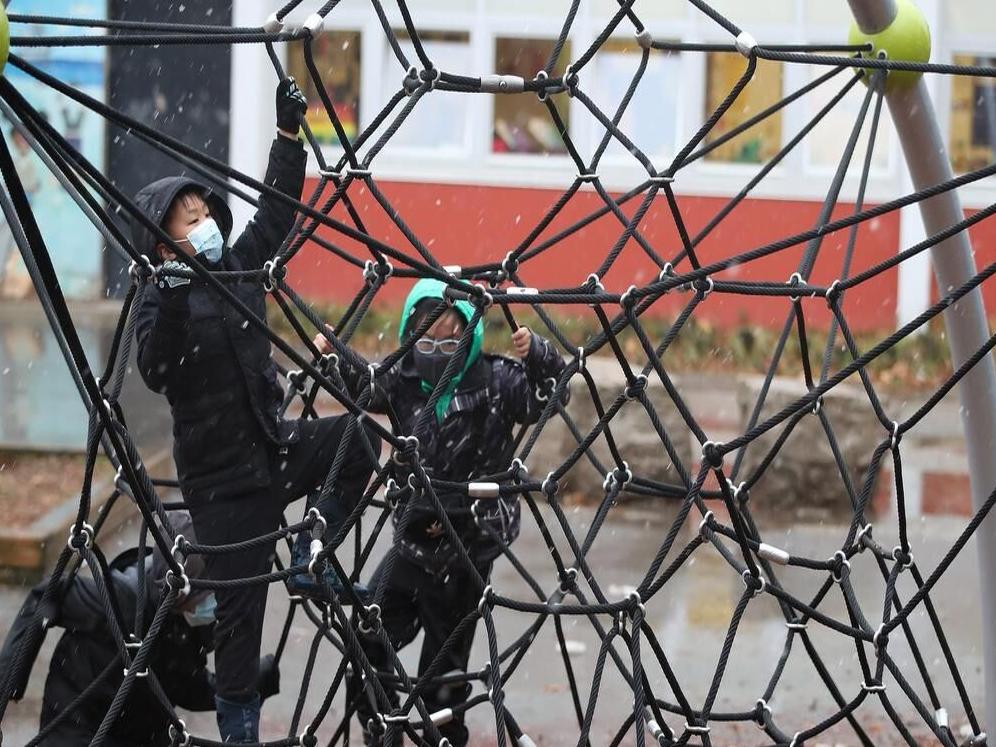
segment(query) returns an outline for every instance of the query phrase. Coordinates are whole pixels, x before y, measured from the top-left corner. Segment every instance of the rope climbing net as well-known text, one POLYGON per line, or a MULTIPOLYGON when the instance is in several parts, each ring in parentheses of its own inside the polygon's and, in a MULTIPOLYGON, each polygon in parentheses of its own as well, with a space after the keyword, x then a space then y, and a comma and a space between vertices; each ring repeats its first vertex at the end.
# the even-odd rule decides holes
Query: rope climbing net
MULTIPOLYGON (((173 744, 213 744, 189 731, 145 666, 167 614, 190 590, 281 583, 308 566, 284 567, 262 576, 230 581, 186 578, 183 563, 193 554, 237 552, 247 544, 210 547, 177 536, 161 493, 177 483, 150 476, 130 435, 120 401, 134 334, 134 314, 150 282, 165 273, 202 281, 266 335, 291 365, 280 369, 288 387, 282 410, 299 406, 311 418, 320 393, 343 406, 351 423, 324 483, 332 486, 361 420, 392 448, 344 528, 314 557, 344 577, 360 578, 386 520, 417 492, 435 506, 465 565, 474 566, 437 493, 465 493, 470 509, 497 496, 518 496, 545 542, 558 581, 546 589, 507 544, 502 551, 535 597, 511 597, 476 574, 481 602, 459 628, 483 621, 488 653, 465 674, 440 673, 435 665, 415 678, 395 656, 389 676, 404 694, 401 706, 391 706, 359 644, 359 634, 386 636, 379 622, 378 589, 367 606, 348 588, 328 606, 292 597, 277 655, 282 655, 294 615, 303 613, 315 627, 300 698, 285 738, 269 744, 288 745, 347 742, 355 705, 344 697, 347 666, 367 674, 388 741, 401 729, 417 743, 439 743, 438 725, 448 715, 428 712, 421 694, 448 681, 484 686, 457 709, 493 709, 496 744, 532 744, 515 717, 520 667, 542 627, 553 625, 563 658, 579 745, 589 744, 603 675, 613 667, 632 692, 632 702, 615 703, 612 746, 630 738, 643 747, 648 734, 662 746, 714 742, 709 730, 720 723, 756 724, 770 744, 799 746, 845 721, 864 745, 875 743, 856 716, 864 703, 877 699, 901 740, 916 745, 907 714, 911 705, 921 726, 945 746, 956 742, 933 677, 949 677, 977 743, 986 739, 930 595, 996 502, 992 492, 931 571, 920 569, 908 534, 901 462, 902 440, 994 348, 996 336, 958 367, 916 411, 901 421, 891 418, 867 369, 880 356, 980 287, 996 270, 993 263, 869 349, 860 349, 844 309, 847 293, 993 215, 995 204, 873 266, 860 267, 857 230, 874 219, 992 176, 996 164, 870 208, 864 204, 889 71, 995 77, 996 69, 895 61, 872 57, 868 46, 764 46, 702 0, 688 0, 734 39, 726 45, 660 42, 642 24, 634 0, 623 2, 588 47, 557 74, 581 0, 573 0, 546 66, 531 79, 505 75, 475 76, 439 69, 428 56, 405 0, 396 2, 416 59, 409 59, 379 0, 370 0, 401 71, 402 85, 364 130, 349 138, 323 83, 311 47, 337 3, 329 1, 296 29, 284 28, 284 19, 302 0, 294 0, 256 29, 10 15, 10 22, 105 28, 107 35, 11 38, 12 46, 265 44, 279 79, 285 75, 274 44, 299 44, 342 152, 332 164, 304 122, 320 179, 303 203, 69 86, 15 53, 9 63, 203 177, 218 190, 255 205, 254 191, 297 209, 296 225, 261 271, 209 272, 195 262, 181 269, 154 268, 131 243, 120 217, 151 224, 129 199, 26 101, 7 78, 0 78, 0 109, 37 152, 114 251, 130 259, 132 278, 105 368, 99 376, 90 370, 45 243, 6 146, 0 148, 1 204, 89 411, 87 466, 76 521, 47 588, 48 597, 85 562, 102 594, 126 673, 94 743, 103 741, 139 677, 144 677, 170 717, 173 744), (470 301, 479 319, 495 306, 515 329, 514 310, 532 309, 569 361, 547 397, 539 421, 519 433, 506 471, 457 485, 431 478, 419 462, 419 440, 367 416, 365 409, 379 377, 411 350, 413 339, 373 364, 349 344, 379 293, 392 278, 427 278, 446 282, 448 299, 470 301), (477 266, 442 266, 377 184, 378 156, 421 102, 439 91, 539 97, 578 174, 514 249, 477 266), (787 316, 745 431, 725 443, 712 439, 668 372, 668 350, 699 308, 726 294, 784 299, 787 316), (863 78, 868 85, 821 211, 810 230, 718 258, 702 258, 701 243, 863 78), (830 445, 851 519, 830 558, 795 555, 767 542, 751 510, 764 494, 754 489, 801 422, 813 418, 830 445), (662 169, 618 127, 654 55, 670 50, 741 54, 746 67, 725 98, 662 169), (141 514, 140 550, 152 541, 169 561, 165 595, 140 641, 122 631, 107 592, 107 562, 97 541, 107 510, 90 525, 93 468, 101 448, 118 469, 114 498, 125 495, 141 514), (842 87, 695 235, 689 232, 675 192, 682 170, 834 79, 842 87), (715 553, 742 584, 715 667, 690 673, 673 667, 668 643, 647 621, 648 609, 668 603, 669 582, 702 553, 715 553), (669 501, 677 510, 633 592, 613 599, 589 562, 589 550, 623 492, 669 501), (751 604, 773 598, 785 623, 784 644, 777 660, 755 664, 772 672, 763 691, 729 712, 715 707, 740 624, 751 604), (304 249, 357 269, 359 290, 328 334, 335 353, 322 356, 311 339, 326 323, 291 285, 286 265, 304 249), (579 286, 529 288, 522 267, 604 217, 618 225, 618 238, 579 286), (861 484, 853 483, 823 396, 855 375, 882 430, 861 484), (713 130, 758 72, 760 60, 828 67, 825 74, 717 137, 713 130), (774 702, 790 653, 801 645, 836 709, 798 729, 786 729, 774 702), (606 114, 585 90, 584 71, 610 38, 629 29, 640 61, 616 110, 606 114), (624 407, 644 409, 675 479, 668 483, 631 470, 612 429, 624 407), (558 497, 562 479, 583 459, 605 475, 604 490, 586 533, 573 526, 558 497), (879 468, 889 461, 896 479, 897 548, 877 543, 867 516, 879 468), (769 387, 794 337, 800 349, 806 392, 776 412, 764 414, 769 387), (284 340, 229 290, 234 282, 262 283, 286 317, 295 336, 284 340), (849 641, 861 671, 860 685, 838 682, 813 640, 813 626, 849 641), (629 192, 613 197, 599 178, 599 161, 614 141, 630 152, 642 178, 629 192), (567 652, 564 619, 588 625, 600 644, 587 693, 567 652), (571 97, 597 121, 603 133, 591 159, 581 157, 556 102, 571 97), (530 455, 558 419, 577 441, 570 455, 545 476, 529 471, 530 455), (626 249, 654 266, 653 281, 617 293, 601 282, 626 249), (790 279, 738 280, 731 270, 800 247, 802 257, 790 279), (354 202, 360 186, 382 207, 406 241, 399 246, 372 236, 354 202), (320 707, 306 715, 303 704, 323 645, 342 653, 320 707), (681 241, 676 250, 655 246, 640 228, 645 215, 661 202, 681 241), (818 303, 829 309, 833 320, 820 365, 812 366, 806 311, 818 303), (810 281, 828 235, 848 237, 835 281, 824 285, 810 281), (882 577, 874 603, 857 598, 849 568, 856 556, 868 557, 882 577), (590 311, 601 331, 574 340, 550 311, 559 304, 590 311), (617 361, 626 385, 607 399, 586 362, 600 352, 617 361), (560 399, 574 378, 581 383, 574 396, 589 396, 598 416, 592 428, 578 426, 560 399), (652 339, 644 315, 677 294, 684 305, 660 339, 652 339), (595 192, 599 208, 555 232, 550 227, 581 190, 595 192), (930 667, 911 626, 911 615, 925 612, 941 658, 930 667), (531 620, 513 641, 500 642, 494 616, 500 610, 524 612, 531 620), (665 426, 647 391, 656 377, 680 418, 681 429, 665 426), (859 173, 856 203, 844 217, 833 217, 846 177, 859 173), (747 448, 766 434, 778 434, 751 472, 744 469, 747 448), (889 648, 900 635, 913 653, 914 672, 906 673, 889 648), (807 574, 809 592, 793 593, 779 579, 790 570, 807 574), (625 333, 636 339, 640 366, 625 354, 618 338, 625 333), (690 462, 675 444, 690 434, 701 450, 690 462), (391 471, 399 461, 409 465, 413 476, 399 487, 391 471), (358 398, 350 397, 342 375, 348 371, 362 382, 358 398), (707 695, 696 701, 688 686, 697 677, 706 677, 707 695), (337 556, 356 535, 351 571, 337 556), (863 162, 851 168, 863 131, 869 144, 863 162), (835 369, 833 350, 842 343, 850 359, 835 369), (904 600, 897 589, 904 576, 916 591, 904 600), (603 465, 592 446, 604 442, 611 460, 603 465), (846 614, 828 611, 827 599, 837 596, 846 614), (375 517, 373 531, 361 531, 367 517, 375 517)), ((311 515, 250 543, 289 541, 317 523, 311 515)), ((447 370, 423 411, 427 418, 456 370, 447 370)), ((0 693, 0 717, 11 695, 6 682, 0 693)), ((419 330, 421 334, 444 311, 443 302, 419 330)))

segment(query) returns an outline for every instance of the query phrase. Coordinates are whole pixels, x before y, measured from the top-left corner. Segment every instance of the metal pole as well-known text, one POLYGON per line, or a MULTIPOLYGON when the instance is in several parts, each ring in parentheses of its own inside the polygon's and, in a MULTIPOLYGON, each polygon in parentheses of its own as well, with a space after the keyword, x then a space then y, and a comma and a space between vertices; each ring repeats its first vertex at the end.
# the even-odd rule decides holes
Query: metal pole
MULTIPOLYGON (((914 186, 918 190, 953 179, 953 172, 926 85, 921 76, 914 84, 891 86, 886 96, 914 186)), ((996 367, 991 356, 987 356, 959 383, 958 389, 970 474, 974 507, 977 511, 996 485, 996 367)), ((975 532, 980 570, 983 658, 986 698, 984 729, 996 729, 996 552, 996 518, 989 516, 975 532)), ((944 315, 953 366, 957 368, 988 341, 990 335, 981 290, 977 288, 948 309, 944 315)), ((963 284, 977 274, 968 233, 964 231, 930 249, 935 277, 942 294, 963 284)), ((957 190, 953 190, 919 203, 927 235, 936 233, 962 220, 964 216, 957 190)), ((890 25, 898 13, 895 0, 847 0, 863 33, 879 33, 890 25)))

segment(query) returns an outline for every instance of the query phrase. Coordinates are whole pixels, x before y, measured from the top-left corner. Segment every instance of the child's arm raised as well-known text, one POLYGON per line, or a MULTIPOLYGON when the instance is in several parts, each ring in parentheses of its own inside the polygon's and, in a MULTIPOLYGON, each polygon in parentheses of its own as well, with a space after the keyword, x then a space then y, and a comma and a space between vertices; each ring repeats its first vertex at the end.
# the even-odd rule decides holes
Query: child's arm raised
MULTIPOLYGON (((521 364, 503 358, 498 360, 495 372, 503 399, 514 420, 521 423, 536 423, 546 404, 546 397, 553 393, 554 386, 566 364, 551 342, 540 336, 533 334, 527 327, 520 327, 511 335, 514 349, 521 359, 521 364)), ((560 397, 563 404, 568 402, 571 393, 567 388, 560 397)))
MULTIPOLYGON (((264 183, 297 200, 300 199, 304 183, 307 154, 297 135, 301 117, 307 109, 307 101, 292 78, 286 78, 277 86, 276 101, 278 133, 271 147, 264 183)), ((258 211, 233 245, 232 250, 241 254, 245 259, 247 269, 259 268, 275 254, 294 225, 296 211, 294 206, 266 194, 260 194, 258 211)))

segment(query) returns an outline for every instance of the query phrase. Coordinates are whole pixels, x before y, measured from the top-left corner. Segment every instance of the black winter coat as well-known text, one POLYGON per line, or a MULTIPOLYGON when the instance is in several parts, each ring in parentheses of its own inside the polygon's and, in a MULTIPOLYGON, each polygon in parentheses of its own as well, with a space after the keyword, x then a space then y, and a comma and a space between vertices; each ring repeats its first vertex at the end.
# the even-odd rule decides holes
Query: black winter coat
MULTIPOLYGON (((46 613, 50 625, 65 629, 53 652, 44 692, 41 717, 42 728, 61 714, 74 699, 94 682, 119 652, 108 625, 100 594, 93 580, 77 575, 65 591, 61 602, 46 613)), ((207 653, 211 650, 213 626, 191 628, 180 614, 167 616, 150 659, 151 667, 172 704, 194 711, 214 710, 214 678, 207 668, 207 653)), ((167 715, 144 679, 138 678, 106 743, 110 747, 131 747, 169 744, 167 715)), ((76 712, 68 715, 42 744, 48 747, 76 747, 90 743, 123 680, 123 664, 117 665, 76 712)), ((126 632, 133 632, 139 583, 146 584, 143 636, 155 615, 158 593, 150 578, 151 556, 140 569, 136 550, 127 551, 111 562, 110 585, 126 632)), ((30 625, 48 582, 43 582, 34 588, 17 616, 0 653, 0 671, 7 672, 16 647, 30 625)), ((29 672, 24 672, 14 696, 18 697, 29 672)))
MULTIPOLYGON (((270 485, 269 452, 297 440, 296 424, 277 415, 283 397, 269 339, 216 293, 194 279, 186 307, 175 308, 155 284, 149 285, 137 314, 136 331, 139 370, 148 387, 167 396, 173 415, 174 455, 178 477, 186 499, 192 502, 228 497, 270 485)), ((262 194, 256 216, 213 269, 234 271, 258 269, 271 258, 294 225, 295 208, 262 194)), ((271 148, 265 182, 297 200, 301 196, 307 156, 301 143, 278 136, 271 148)), ((198 183, 180 177, 155 183, 138 195, 144 212, 159 221, 180 189, 198 183)), ((260 318, 266 319, 265 292, 260 281, 228 284, 228 288, 260 318)), ((148 231, 136 230, 137 249, 152 252, 157 239, 148 231)))
MULTIPOLYGON (((533 333, 530 350, 524 362, 499 355, 482 354, 463 377, 441 423, 433 416, 426 433, 418 433, 420 462, 430 477, 447 481, 468 482, 509 469, 517 424, 532 424, 538 420, 546 404, 546 398, 566 364, 551 342, 533 333)), ((517 539, 520 527, 520 508, 517 495, 482 500, 477 507, 479 527, 470 512, 475 500, 462 494, 437 494, 473 560, 487 563, 501 554, 503 546, 517 539)), ((401 528, 402 509, 395 512, 395 545, 400 553, 437 575, 445 575, 458 559, 458 552, 444 536, 432 537, 425 531, 438 517, 428 498, 420 497, 405 508, 411 513, 401 528)), ((368 409, 373 412, 394 411, 401 434, 411 435, 431 393, 424 391, 410 352, 391 371, 378 376, 375 392, 368 409)), ((406 484, 407 473, 395 475, 401 487, 406 484)), ((570 393, 566 389, 562 401, 566 404, 570 393)), ((359 380, 350 375, 346 380, 354 384, 359 380)))

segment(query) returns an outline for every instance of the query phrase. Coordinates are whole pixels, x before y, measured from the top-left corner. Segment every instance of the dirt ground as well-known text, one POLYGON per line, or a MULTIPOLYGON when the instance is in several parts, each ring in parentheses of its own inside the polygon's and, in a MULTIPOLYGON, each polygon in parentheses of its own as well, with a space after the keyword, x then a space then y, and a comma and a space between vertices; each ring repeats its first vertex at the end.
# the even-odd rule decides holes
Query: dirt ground
MULTIPOLYGON (((78 495, 83 482, 85 463, 84 456, 76 454, 52 454, 33 452, 0 451, 0 494, 5 524, 9 527, 27 527, 51 509, 65 501, 71 495, 78 495)), ((115 474, 107 458, 99 458, 95 467, 94 480, 98 484, 110 479, 115 474)))

